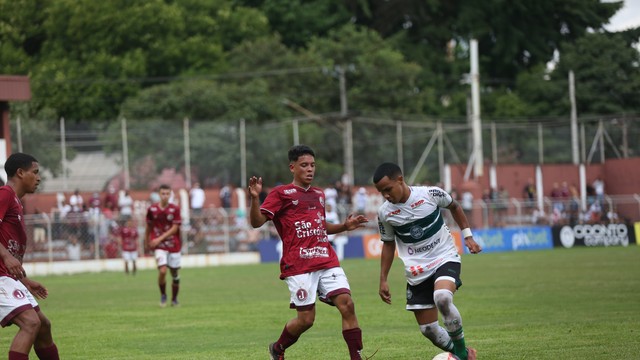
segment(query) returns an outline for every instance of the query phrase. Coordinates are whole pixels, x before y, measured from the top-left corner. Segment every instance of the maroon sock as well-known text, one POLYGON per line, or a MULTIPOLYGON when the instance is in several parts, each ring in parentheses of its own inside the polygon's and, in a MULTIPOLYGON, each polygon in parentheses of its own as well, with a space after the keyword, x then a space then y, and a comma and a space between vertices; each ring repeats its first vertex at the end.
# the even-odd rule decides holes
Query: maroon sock
POLYGON ((161 283, 163 284, 159 284, 159 287, 161 295, 166 295, 166 283, 161 283))
POLYGON ((8 358, 10 360, 28 360, 29 358, 28 354, 25 354, 13 351, 9 351, 8 358))
POLYGON ((347 344, 349 351, 351 359, 361 359, 360 352, 363 348, 362 341, 362 334, 360 328, 352 328, 354 329, 343 330, 343 337, 347 344))
POLYGON ((178 294, 179 290, 179 284, 174 284, 176 283, 172 284, 172 301, 176 301, 177 299, 178 294))
POLYGON ((54 342, 51 346, 44 348, 39 348, 34 349, 38 359, 43 360, 60 360, 57 347, 54 342))
POLYGON ((280 352, 284 352, 287 348, 291 346, 297 341, 299 337, 293 335, 287 330, 286 325, 285 326, 281 334, 279 339, 277 341, 274 346, 276 350, 280 352))

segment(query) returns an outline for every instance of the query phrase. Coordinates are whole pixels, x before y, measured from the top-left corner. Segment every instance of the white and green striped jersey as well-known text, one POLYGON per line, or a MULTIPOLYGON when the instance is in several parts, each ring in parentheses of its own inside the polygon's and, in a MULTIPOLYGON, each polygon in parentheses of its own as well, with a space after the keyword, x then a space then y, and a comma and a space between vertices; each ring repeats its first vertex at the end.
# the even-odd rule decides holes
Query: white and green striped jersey
POLYGON ((449 229, 446 225, 440 212, 440 208, 449 206, 452 201, 451 196, 440 187, 412 186, 410 196, 406 202, 394 204, 387 201, 378 209, 378 224, 382 241, 395 241, 398 254, 404 263, 407 282, 412 285, 418 284, 431 276, 440 265, 449 262, 460 262, 460 258, 449 229))

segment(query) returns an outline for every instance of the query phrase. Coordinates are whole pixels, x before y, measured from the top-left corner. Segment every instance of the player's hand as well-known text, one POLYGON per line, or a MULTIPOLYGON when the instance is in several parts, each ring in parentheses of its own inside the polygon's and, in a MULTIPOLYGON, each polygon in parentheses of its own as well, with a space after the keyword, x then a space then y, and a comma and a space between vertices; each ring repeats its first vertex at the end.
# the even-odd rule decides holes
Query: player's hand
POLYGON ((7 252, 7 255, 2 258, 2 259, 9 274, 13 276, 19 280, 25 277, 26 273, 20 261, 14 257, 14 256, 7 252))
POLYGON ((360 215, 354 216, 353 214, 349 214, 347 218, 344 223, 346 230, 350 231, 355 229, 364 227, 366 225, 363 225, 369 221, 364 215, 360 215))
POLYGON ((389 287, 387 281, 383 282, 381 281, 379 289, 379 295, 382 300, 383 301, 388 304, 391 304, 391 296, 389 287))
POLYGON ((249 180, 248 190, 251 197, 254 198, 258 198, 262 189, 262 185, 263 181, 261 177, 252 176, 249 180))
POLYGON ((465 241, 465 245, 469 250, 471 254, 476 254, 481 252, 482 250, 481 246, 474 241, 473 237, 468 237, 463 241, 465 241))
POLYGON ((39 299, 46 299, 48 295, 48 291, 43 285, 36 281, 27 278, 23 278, 23 280, 21 281, 33 296, 39 299))

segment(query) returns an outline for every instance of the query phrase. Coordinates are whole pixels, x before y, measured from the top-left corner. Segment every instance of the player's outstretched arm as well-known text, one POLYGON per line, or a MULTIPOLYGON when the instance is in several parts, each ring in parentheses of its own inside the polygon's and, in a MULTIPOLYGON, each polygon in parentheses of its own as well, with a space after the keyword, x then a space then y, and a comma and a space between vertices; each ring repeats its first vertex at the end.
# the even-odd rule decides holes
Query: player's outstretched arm
POLYGON ((363 225, 369 221, 365 216, 361 215, 354 216, 353 214, 349 214, 347 218, 343 224, 333 224, 327 223, 326 226, 327 234, 336 234, 341 232, 354 230, 358 228, 362 228, 366 225, 363 225))

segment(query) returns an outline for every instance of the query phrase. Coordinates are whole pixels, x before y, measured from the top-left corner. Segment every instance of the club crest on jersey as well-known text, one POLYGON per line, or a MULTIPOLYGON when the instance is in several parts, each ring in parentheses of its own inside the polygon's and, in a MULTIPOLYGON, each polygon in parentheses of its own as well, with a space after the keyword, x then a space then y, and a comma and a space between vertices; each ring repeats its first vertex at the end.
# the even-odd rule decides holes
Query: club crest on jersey
POLYGON ((292 204, 297 206, 299 202, 299 200, 294 200, 293 199, 292 204))
POLYGON ((296 293, 296 297, 299 301, 303 301, 307 299, 308 298, 308 294, 307 290, 301 288, 299 289, 298 289, 296 293))
POLYGON ((17 299, 23 299, 27 296, 21 290, 17 289, 13 291, 13 297, 17 299))
POLYGON ((173 214, 168 214, 167 216, 167 220, 169 220, 169 221, 173 220, 174 216, 173 214))
POLYGON ((416 226, 411 227, 410 232, 411 237, 415 239, 421 239, 424 233, 424 229, 420 226, 418 225, 414 225, 416 226))

